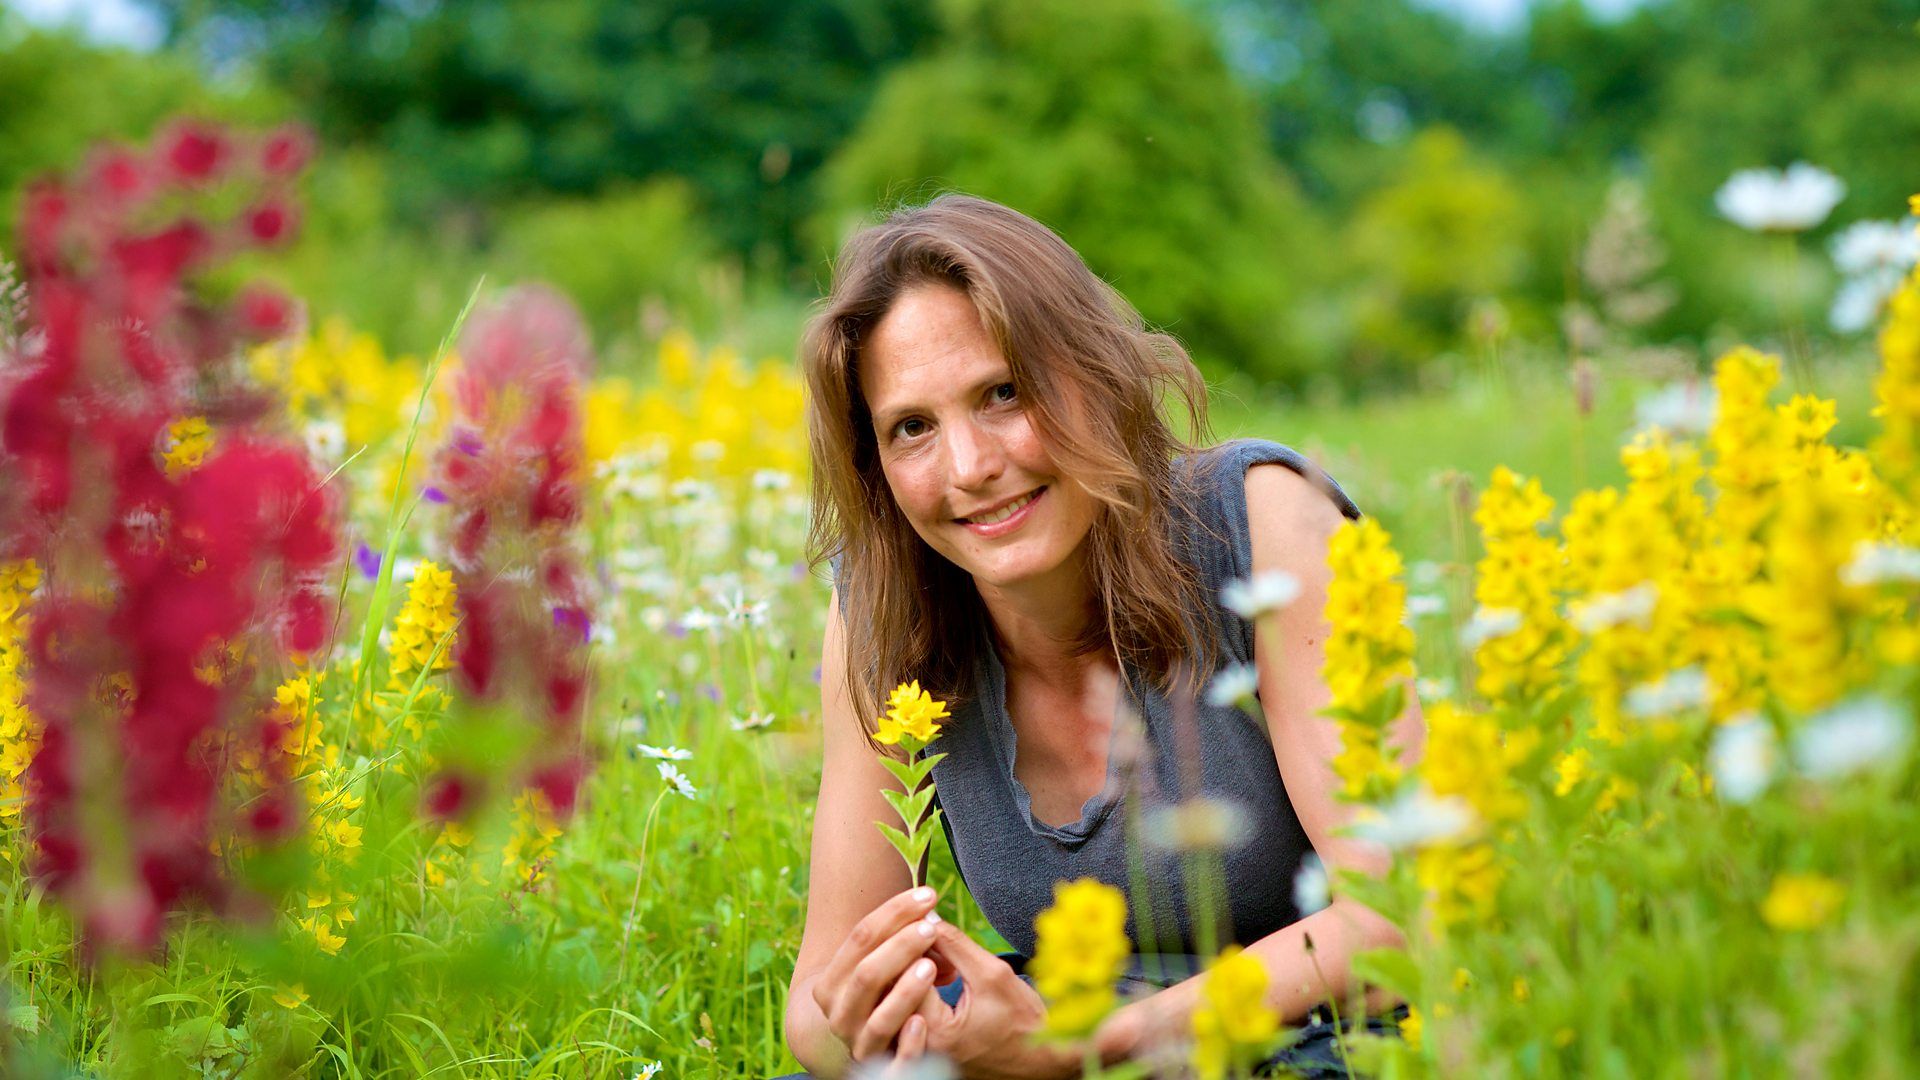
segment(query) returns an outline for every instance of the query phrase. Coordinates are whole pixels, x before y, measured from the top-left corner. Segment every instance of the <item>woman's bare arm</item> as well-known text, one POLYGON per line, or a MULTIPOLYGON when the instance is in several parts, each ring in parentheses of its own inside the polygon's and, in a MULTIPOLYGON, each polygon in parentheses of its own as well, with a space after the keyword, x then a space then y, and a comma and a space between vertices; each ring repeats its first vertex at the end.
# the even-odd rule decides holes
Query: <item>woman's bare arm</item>
MULTIPOLYGON (((1342 868, 1382 875, 1391 861, 1385 848, 1339 834, 1352 809, 1340 800, 1331 764, 1341 747, 1336 723, 1320 714, 1331 696, 1321 671, 1329 630, 1324 614, 1330 571, 1326 563, 1330 539, 1345 520, 1325 492, 1285 465, 1251 467, 1246 479, 1254 574, 1277 570, 1297 578, 1300 592, 1292 603, 1256 627, 1256 652, 1261 702, 1286 790, 1303 829, 1331 875, 1342 868)), ((1247 950, 1261 957, 1271 975, 1268 1000, 1289 1022, 1301 1019, 1316 1004, 1329 998, 1344 1002, 1349 995, 1351 959, 1358 951, 1401 944, 1399 929, 1377 913, 1344 896, 1325 909, 1251 943, 1247 950)), ((1186 981, 1122 1011, 1115 1019, 1129 1041, 1184 1027, 1198 995, 1200 979, 1186 981)), ((1424 729, 1418 705, 1409 696, 1409 705, 1388 736, 1405 764, 1418 760, 1424 729)), ((1388 1000, 1375 994, 1368 1007, 1384 1006, 1388 1000)))

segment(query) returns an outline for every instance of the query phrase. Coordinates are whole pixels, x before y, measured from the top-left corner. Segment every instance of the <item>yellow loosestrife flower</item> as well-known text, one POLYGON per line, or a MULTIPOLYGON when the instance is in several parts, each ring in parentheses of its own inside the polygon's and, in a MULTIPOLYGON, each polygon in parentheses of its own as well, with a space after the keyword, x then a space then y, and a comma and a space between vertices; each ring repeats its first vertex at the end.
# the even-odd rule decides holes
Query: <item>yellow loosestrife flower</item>
POLYGON ((1253 955, 1236 946, 1228 946, 1209 965, 1202 987, 1202 1000, 1192 1013, 1195 1070, 1205 1080, 1218 1080, 1231 1071, 1239 1071, 1263 1058, 1279 1032, 1279 1014, 1265 1002, 1269 979, 1265 966, 1253 955))
POLYGON ((1536 479, 1526 479, 1501 466, 1481 499, 1473 517, 1481 532, 1486 553, 1477 566, 1475 598, 1480 607, 1518 613, 1518 624, 1509 632, 1494 635, 1475 646, 1476 687, 1489 701, 1517 703, 1556 696, 1559 691, 1558 668, 1566 649, 1563 622, 1557 611, 1557 591, 1564 575, 1565 554, 1559 543, 1542 532, 1555 506, 1536 479))
POLYGON ((452 664, 452 635, 457 620, 456 589, 450 571, 430 561, 422 561, 408 584, 408 599, 396 618, 389 645, 392 677, 397 680, 422 669, 431 661, 434 670, 446 670, 452 664))
MULTIPOLYGON (((40 586, 41 572, 35 560, 28 559, 0 563, 0 823, 20 817, 24 799, 23 777, 38 749, 39 729, 25 705, 26 690, 24 653, 29 620, 27 614, 32 592, 40 586)), ((8 861, 12 861, 11 848, 3 850, 8 861)))
POLYGON ((1423 1048, 1424 1025, 1423 1016, 1417 1007, 1409 1005, 1407 1015, 1398 1022, 1399 1033, 1407 1046, 1416 1052, 1423 1048))
POLYGON ((1874 383, 1875 407, 1872 414, 1880 421, 1880 431, 1870 447, 1875 460, 1910 514, 1920 510, 1920 271, 1911 274, 1890 300, 1878 342, 1882 365, 1874 383))
POLYGON ((1035 920, 1036 954, 1027 968, 1048 1008, 1047 1031, 1066 1038, 1089 1034, 1113 1008, 1116 996, 1115 988, 1131 949, 1125 932, 1126 901, 1119 889, 1088 877, 1055 884, 1054 903, 1035 920))
POLYGON ((899 745, 904 737, 924 745, 938 737, 938 721, 950 717, 944 703, 933 699, 915 680, 895 689, 889 696, 886 715, 879 718, 875 740, 884 745, 899 745))
POLYGON ((1398 697, 1392 692, 1413 675, 1413 633, 1404 621, 1406 594, 1400 576, 1404 567, 1385 530, 1371 518, 1345 524, 1330 540, 1328 562, 1333 575, 1324 612, 1331 627, 1322 672, 1332 695, 1326 711, 1340 721, 1344 749, 1333 764, 1350 798, 1396 782, 1401 772, 1384 748, 1384 730, 1395 718, 1387 706, 1398 697))

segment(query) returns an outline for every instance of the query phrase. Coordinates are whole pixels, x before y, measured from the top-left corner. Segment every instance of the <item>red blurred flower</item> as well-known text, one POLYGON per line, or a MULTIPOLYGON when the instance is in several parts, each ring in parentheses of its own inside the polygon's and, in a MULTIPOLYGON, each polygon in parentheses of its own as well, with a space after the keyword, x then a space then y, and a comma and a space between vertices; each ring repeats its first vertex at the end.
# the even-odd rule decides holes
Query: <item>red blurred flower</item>
POLYGON ((579 722, 584 709, 591 608, 578 558, 582 448, 581 395, 591 362, 585 327, 566 299, 549 289, 522 286, 471 319, 460 343, 453 427, 436 460, 436 486, 444 493, 450 521, 448 549, 463 618, 454 653, 456 684, 470 700, 511 705, 505 712, 526 717, 536 726, 530 754, 522 762, 466 764, 508 772, 503 789, 530 784, 540 787, 557 814, 570 814, 586 766, 579 722))
POLYGON ((297 218, 292 208, 284 202, 274 199, 257 205, 246 214, 246 222, 248 233, 255 242, 264 245, 276 245, 290 238, 297 223, 297 218))
POLYGON ((229 156, 228 140, 224 132, 208 124, 189 121, 176 124, 163 139, 163 159, 177 177, 190 182, 201 182, 215 179, 229 156))
MULTIPOLYGON (((189 276, 229 254, 234 241, 261 241, 260 222, 210 224, 188 212, 209 180, 282 184, 293 159, 283 148, 272 176, 233 167, 260 158, 240 151, 243 140, 211 125, 188 123, 171 128, 150 157, 121 149, 101 151, 75 186, 46 181, 29 189, 20 225, 36 351, 17 355, 0 403, 0 472, 24 491, 0 521, 0 550, 49 568, 27 642, 28 705, 44 726, 42 745, 27 773, 28 819, 37 846, 36 873, 75 910, 90 947, 145 948, 155 944, 167 910, 193 899, 222 908, 234 894, 209 850, 213 827, 226 811, 216 799, 233 756, 223 745, 276 746, 260 677, 290 650, 313 651, 324 642, 327 596, 323 574, 338 549, 337 509, 302 450, 249 433, 243 422, 260 411, 246 391, 222 391, 201 372, 228 359, 238 338, 282 332, 296 317, 292 300, 265 287, 245 287, 230 310, 193 295, 189 276), (222 417, 222 435, 206 459, 175 478, 162 471, 157 450, 170 424, 191 415, 222 417)), ((301 818, 292 788, 280 774, 281 786, 246 810, 241 826, 259 835, 279 834, 301 818)), ((263 190, 253 205, 279 208, 283 233, 295 211, 263 190)))

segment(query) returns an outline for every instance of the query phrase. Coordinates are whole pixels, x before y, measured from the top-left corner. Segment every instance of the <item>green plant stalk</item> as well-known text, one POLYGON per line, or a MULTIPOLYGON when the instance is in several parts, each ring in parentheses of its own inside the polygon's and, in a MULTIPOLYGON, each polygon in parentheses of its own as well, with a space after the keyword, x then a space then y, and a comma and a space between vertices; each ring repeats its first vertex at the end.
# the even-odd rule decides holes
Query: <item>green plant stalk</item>
POLYGON ((899 744, 908 754, 904 762, 883 755, 879 762, 903 785, 901 790, 884 789, 882 794, 900 817, 904 829, 894 827, 887 823, 876 821, 876 826, 906 862, 912 886, 917 887, 925 883, 927 871, 927 854, 941 810, 931 805, 936 790, 931 778, 932 769, 947 755, 937 754, 918 757, 928 744, 906 735, 899 744))
POLYGON ((424 374, 421 388, 403 447, 389 508, 383 557, 363 627, 354 677, 352 707, 357 708, 370 677, 371 662, 377 651, 378 634, 384 624, 391 597, 393 567, 402 533, 418 500, 404 510, 407 471, 433 386, 439 371, 478 299, 485 282, 483 275, 476 283, 463 307, 437 348, 424 374))

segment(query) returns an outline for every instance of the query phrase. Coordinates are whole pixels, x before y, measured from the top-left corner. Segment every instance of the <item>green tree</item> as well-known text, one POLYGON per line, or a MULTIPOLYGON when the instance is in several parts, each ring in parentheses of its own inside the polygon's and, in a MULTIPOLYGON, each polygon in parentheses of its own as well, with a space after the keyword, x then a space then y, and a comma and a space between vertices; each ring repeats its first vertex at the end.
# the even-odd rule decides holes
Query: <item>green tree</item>
POLYGON ((177 56, 91 46, 66 31, 40 31, 27 28, 12 11, 0 6, 0 247, 9 247, 21 187, 38 176, 75 167, 91 145, 101 140, 143 141, 163 119, 180 112, 258 125, 285 115, 285 104, 258 90, 209 86, 194 65, 177 56))
POLYGON ((1291 315, 1316 251, 1316 235, 1301 200, 1265 145, 1251 100, 1227 70, 1205 25, 1166 0, 1110 0, 1094 15, 1073 0, 948 0, 940 6, 944 30, 937 52, 891 73, 863 121, 821 173, 819 213, 812 232, 816 255, 828 255, 850 228, 895 203, 920 201, 948 187, 1006 203, 1053 227, 1152 321, 1179 336, 1211 367, 1242 367, 1268 377, 1299 381, 1314 356, 1291 315))
POLYGON ((406 220, 434 219, 451 204, 485 207, 528 196, 588 196, 668 175, 685 178, 723 244, 759 265, 784 268, 795 262, 794 224, 807 210, 803 197, 811 173, 859 118, 878 72, 909 53, 928 28, 915 0, 472 0, 456 4, 368 0, 147 0, 170 23, 175 41, 219 63, 246 62, 290 94, 330 144, 379 148, 408 181, 395 206, 406 220))

